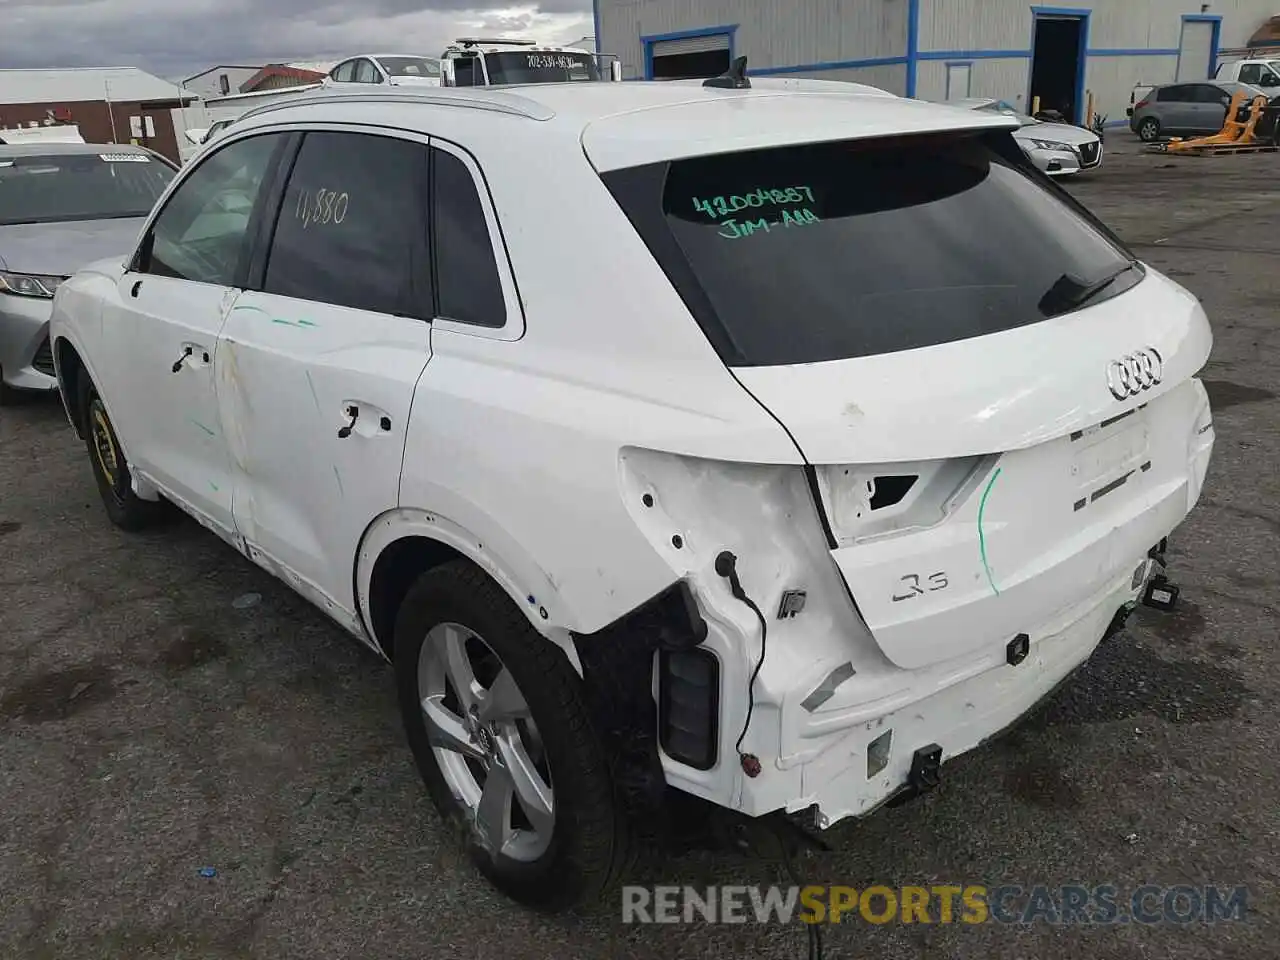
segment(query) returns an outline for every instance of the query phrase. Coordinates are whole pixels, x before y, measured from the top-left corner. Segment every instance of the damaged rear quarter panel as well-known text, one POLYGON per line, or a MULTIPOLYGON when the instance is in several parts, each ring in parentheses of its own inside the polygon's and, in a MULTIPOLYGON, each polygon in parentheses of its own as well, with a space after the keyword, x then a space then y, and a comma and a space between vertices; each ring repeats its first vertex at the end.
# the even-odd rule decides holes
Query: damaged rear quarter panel
MULTIPOLYGON (((724 367, 671 285, 575 143, 549 137, 544 149, 514 155, 507 142, 460 111, 450 118, 486 176, 523 308, 526 331, 519 341, 504 341, 437 324, 432 331, 432 355, 414 396, 400 490, 400 508, 439 514, 470 533, 490 553, 503 540, 517 545, 553 592, 545 603, 549 618, 538 626, 593 634, 674 583, 679 573, 637 527, 620 493, 619 450, 633 446, 714 459, 797 465, 804 462, 788 435, 724 367)), ((522 564, 493 556, 499 567, 517 570, 522 564)), ((524 607, 531 588, 516 577, 524 607)))

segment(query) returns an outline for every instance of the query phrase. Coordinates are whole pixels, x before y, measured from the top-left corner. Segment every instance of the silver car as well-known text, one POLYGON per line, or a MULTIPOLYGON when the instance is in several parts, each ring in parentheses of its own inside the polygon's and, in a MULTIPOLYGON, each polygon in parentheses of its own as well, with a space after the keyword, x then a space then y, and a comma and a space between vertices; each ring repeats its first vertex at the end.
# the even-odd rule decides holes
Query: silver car
POLYGON ((144 219, 177 170, 166 158, 144 148, 126 145, 46 143, 23 145, 0 145, 0 403, 12 399, 14 390, 52 391, 57 387, 47 333, 52 298, 59 283, 88 262, 131 250, 144 219))
POLYGON ((1128 110, 1130 128, 1142 141, 1150 143, 1171 135, 1196 136, 1216 134, 1224 128, 1227 110, 1234 95, 1242 90, 1246 95, 1245 106, 1258 96, 1270 99, 1270 95, 1259 87, 1234 81, 1210 81, 1168 84, 1152 87, 1128 110))
POLYGON ((1013 135, 1023 150, 1037 167, 1048 175, 1057 177, 1077 174, 1100 166, 1103 158, 1103 145, 1100 137, 1088 129, 1068 124, 1041 121, 1023 113, 1006 101, 993 98, 969 98, 952 102, 956 105, 972 109, 999 113, 1017 118, 1022 125, 1013 135))

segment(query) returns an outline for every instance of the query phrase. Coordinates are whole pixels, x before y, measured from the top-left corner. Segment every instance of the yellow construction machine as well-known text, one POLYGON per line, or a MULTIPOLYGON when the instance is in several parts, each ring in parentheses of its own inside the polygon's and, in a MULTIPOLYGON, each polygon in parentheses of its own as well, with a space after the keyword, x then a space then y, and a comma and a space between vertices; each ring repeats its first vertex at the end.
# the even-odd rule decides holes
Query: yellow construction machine
POLYGON ((1280 126, 1276 121, 1275 111, 1266 96, 1254 96, 1246 109, 1247 91, 1241 90, 1234 94, 1227 109, 1223 130, 1214 135, 1190 139, 1175 138, 1156 147, 1157 152, 1176 154, 1207 155, 1222 153, 1249 152, 1276 148, 1280 126), (1258 128, 1265 118, 1270 129, 1263 135, 1258 128))

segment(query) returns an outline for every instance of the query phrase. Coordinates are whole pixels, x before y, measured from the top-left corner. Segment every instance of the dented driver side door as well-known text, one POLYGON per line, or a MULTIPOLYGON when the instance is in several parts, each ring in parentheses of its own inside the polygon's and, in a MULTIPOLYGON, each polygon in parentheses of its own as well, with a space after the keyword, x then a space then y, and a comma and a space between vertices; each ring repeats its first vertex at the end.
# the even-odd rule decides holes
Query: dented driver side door
POLYGON ((410 407, 416 384, 430 357, 430 280, 426 191, 429 149, 425 141, 343 129, 305 132, 279 199, 270 244, 224 324, 217 353, 219 410, 233 458, 235 522, 249 556, 358 633, 352 568, 363 532, 378 515, 396 507, 410 407))

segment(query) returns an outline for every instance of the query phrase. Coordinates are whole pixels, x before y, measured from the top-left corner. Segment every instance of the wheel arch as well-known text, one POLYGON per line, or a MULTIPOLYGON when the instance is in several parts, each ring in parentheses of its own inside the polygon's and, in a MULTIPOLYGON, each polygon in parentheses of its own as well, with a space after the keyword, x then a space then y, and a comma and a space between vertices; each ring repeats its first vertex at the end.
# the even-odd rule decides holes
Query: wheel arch
POLYGON ((417 509, 398 508, 382 514, 369 524, 361 541, 354 569, 354 587, 358 610, 373 641, 389 660, 393 657, 392 640, 397 612, 409 589, 424 572, 460 557, 474 563, 510 597, 540 635, 560 648, 580 677, 583 671, 571 633, 572 623, 550 576, 539 568, 523 549, 498 532, 490 537, 480 536, 467 527, 439 514, 417 509))
POLYGON ((58 335, 53 344, 53 353, 56 373, 59 384, 62 402, 71 425, 78 438, 83 439, 84 435, 85 412, 81 404, 81 391, 82 377, 88 376, 91 381, 92 377, 88 372, 80 353, 68 337, 58 335))

